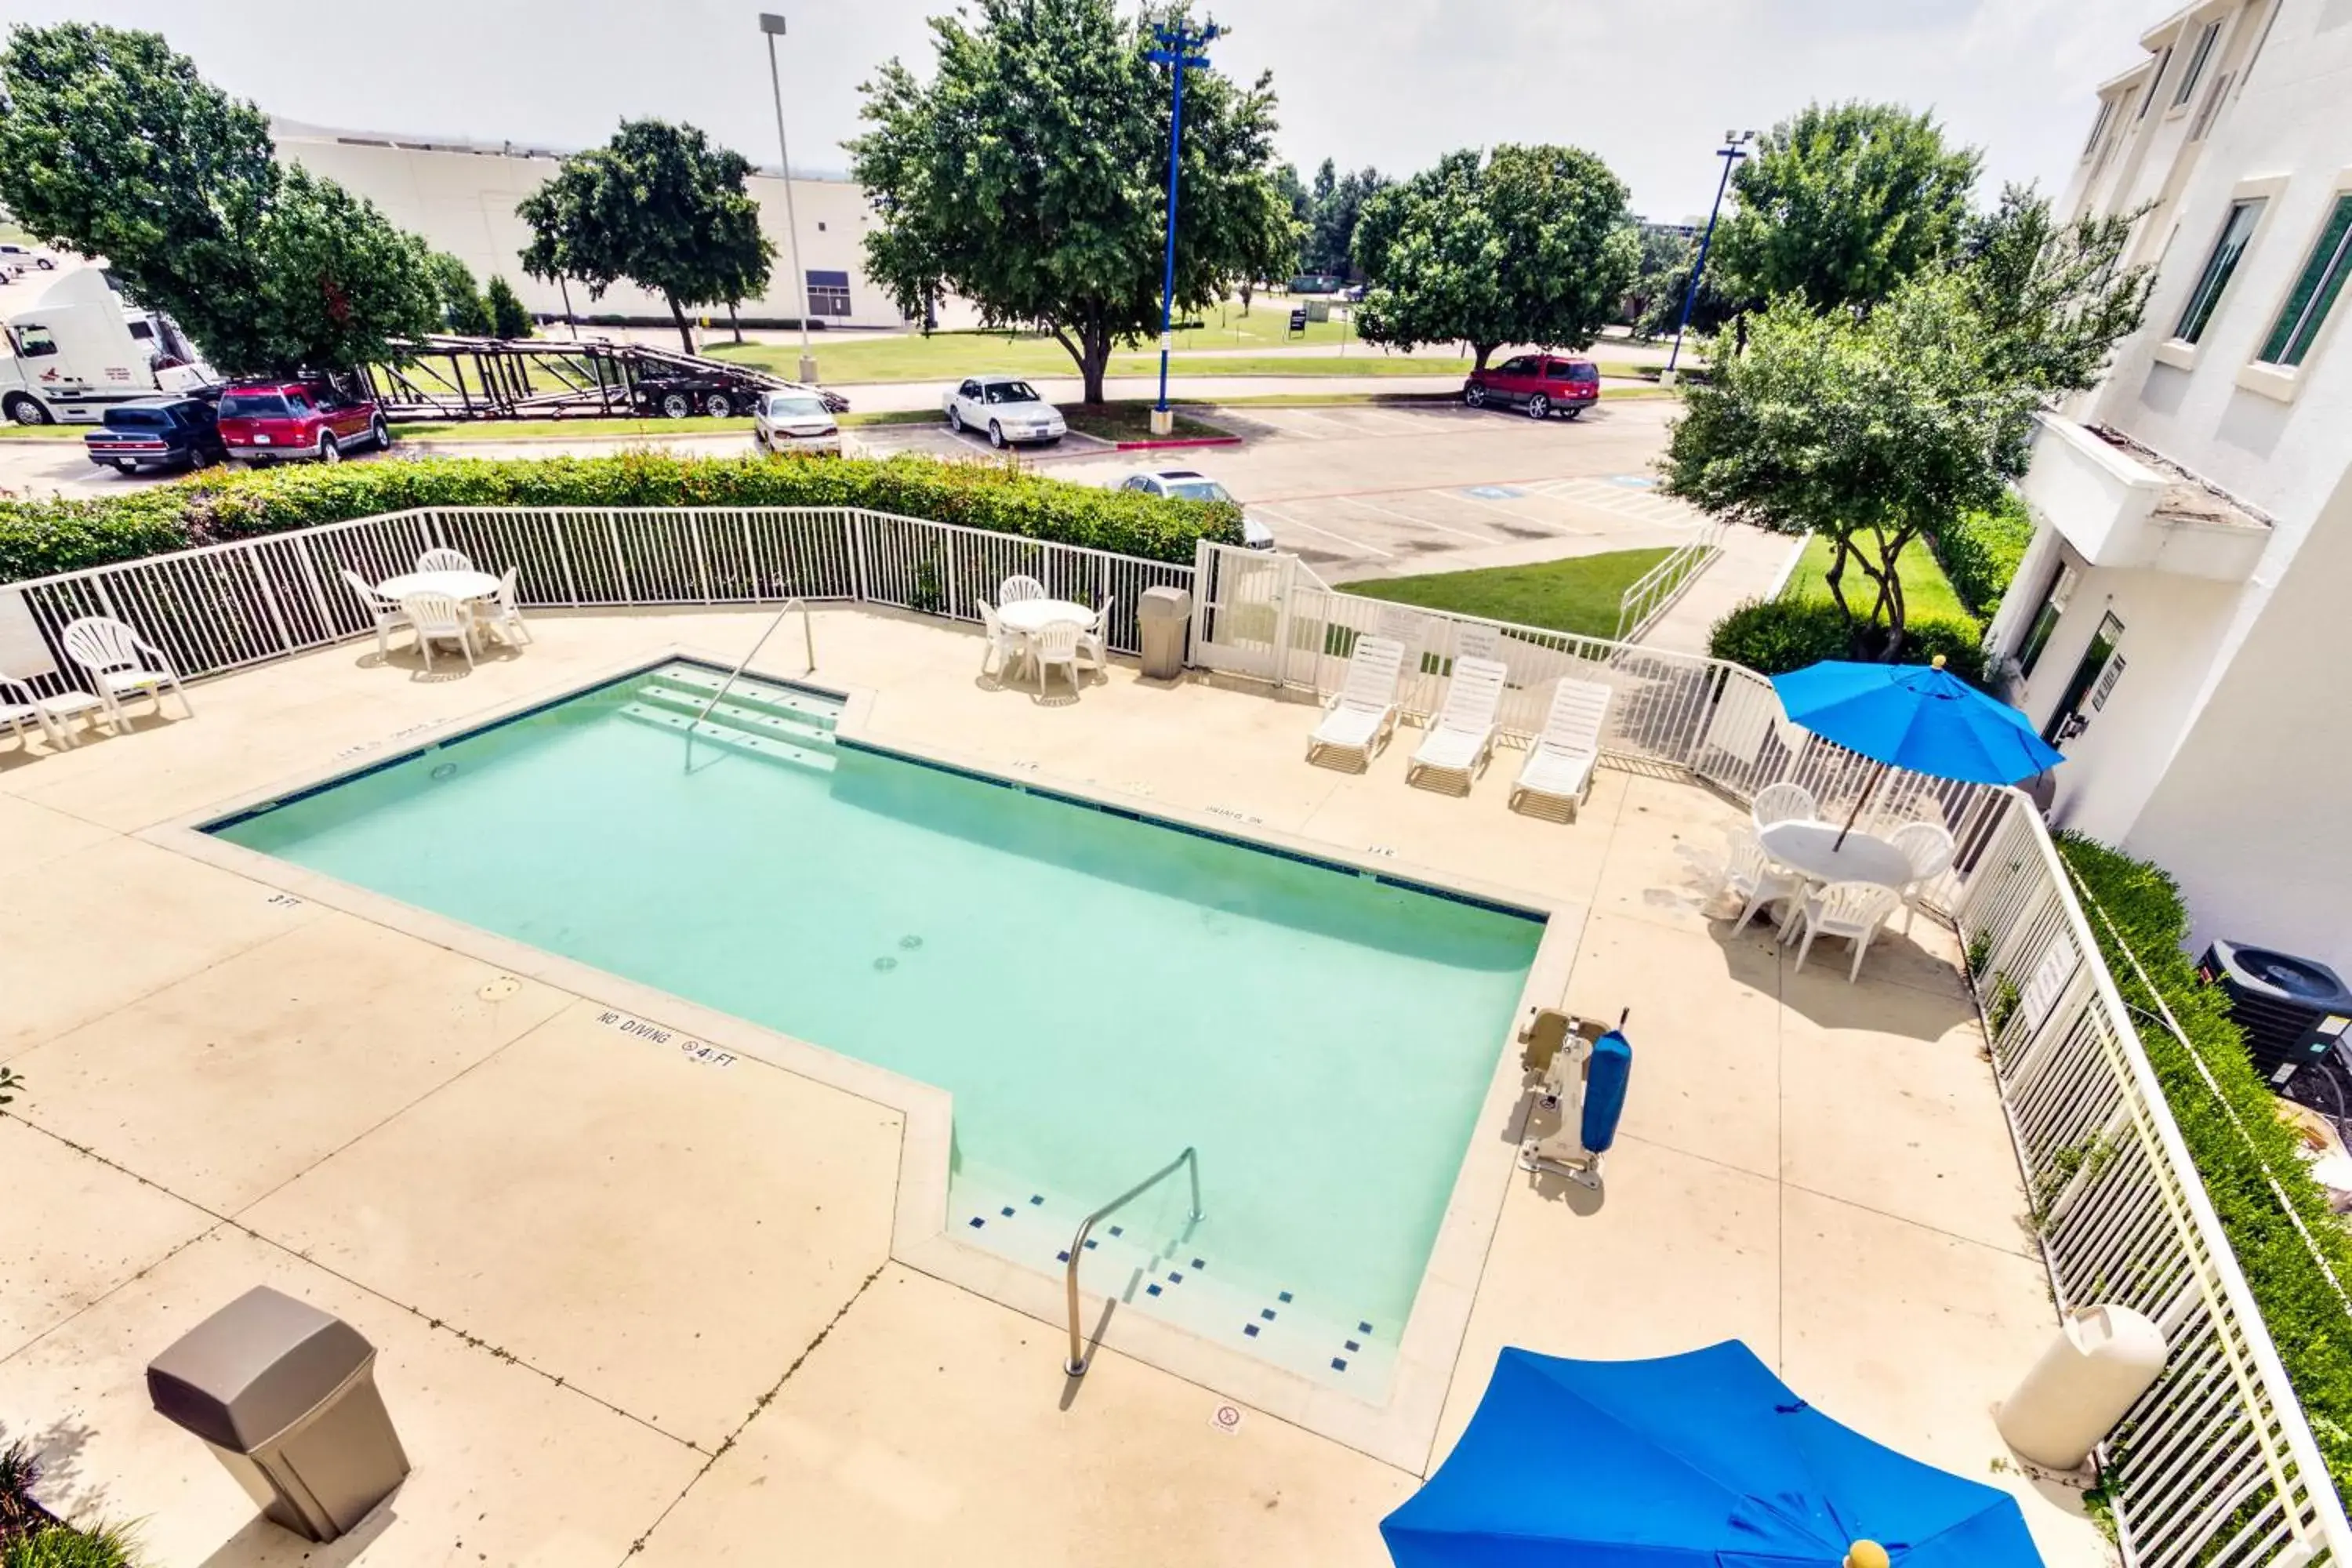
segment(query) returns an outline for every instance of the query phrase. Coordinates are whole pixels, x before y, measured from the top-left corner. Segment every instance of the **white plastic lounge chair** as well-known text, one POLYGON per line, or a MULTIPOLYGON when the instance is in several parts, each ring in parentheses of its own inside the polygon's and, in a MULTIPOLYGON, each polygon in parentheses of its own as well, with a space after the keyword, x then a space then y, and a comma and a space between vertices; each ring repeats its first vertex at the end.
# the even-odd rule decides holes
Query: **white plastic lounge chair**
POLYGON ((61 639, 68 656, 89 673, 96 693, 105 707, 110 725, 120 731, 126 723, 120 701, 124 695, 146 692, 154 703, 157 715, 162 716, 161 693, 168 685, 190 718, 194 710, 165 654, 144 639, 128 623, 104 616, 79 619, 65 626, 61 639))
POLYGON ((1906 825, 1891 835, 1890 842, 1902 853, 1914 876, 1900 892, 1906 910, 1905 928, 1907 933, 1927 885, 1951 867, 1956 855, 1956 843, 1952 835, 1939 824, 1918 820, 1906 825))
POLYGON ((1512 790, 1508 804, 1515 809, 1530 797, 1560 804, 1569 821, 1575 820, 1590 787, 1612 695, 1612 688, 1598 683, 1564 679, 1559 680, 1543 731, 1534 741, 1512 790))
POLYGON ((461 647, 469 669, 475 668, 470 619, 464 604, 446 595, 422 594, 406 596, 402 600, 403 611, 415 628, 417 647, 422 652, 428 675, 433 668, 433 644, 436 641, 454 641, 461 647))
POLYGON ((1368 636, 1359 637, 1352 647, 1342 689, 1328 701, 1327 713, 1310 736, 1306 757, 1311 763, 1325 758, 1352 765, 1357 772, 1367 770, 1373 750, 1384 744, 1393 730, 1398 711, 1396 694, 1404 649, 1396 639, 1368 636))
POLYGON ((1815 820, 1820 813, 1813 794, 1801 785, 1785 781, 1769 785, 1756 796, 1751 813, 1758 832, 1782 822, 1815 820))
POLYGON ((503 574, 492 600, 477 612, 478 618, 508 646, 513 647, 534 640, 525 626, 518 602, 519 567, 509 566, 503 574))
POLYGON ((995 671, 1000 678, 1008 673, 1024 653, 1026 640, 1023 634, 1004 626, 996 610, 982 599, 976 602, 986 633, 986 643, 983 654, 982 676, 989 675, 992 658, 995 661, 995 671))
MULTIPOLYGON (((1804 898, 1796 912, 1803 932, 1793 969, 1801 970, 1815 937, 1824 935, 1847 939, 1853 943, 1853 956, 1849 976, 1850 984, 1857 980, 1860 965, 1874 936, 1902 900, 1898 890, 1874 883, 1847 881, 1830 884, 1815 894, 1804 898)), ((1784 942, 1796 934, 1795 923, 1784 932, 1784 942)))
POLYGON ((1058 666, 1068 668, 1074 693, 1079 689, 1080 679, 1077 647, 1081 627, 1068 621, 1049 624, 1027 639, 1029 657, 1036 667, 1038 689, 1041 698, 1045 693, 1046 674, 1049 668, 1058 666))
POLYGON ((474 563, 461 552, 450 547, 436 547, 425 551, 417 559, 415 569, 418 573, 458 571, 474 571, 474 563))
POLYGON ((388 631, 409 624, 397 601, 387 598, 352 569, 345 568, 341 570, 341 576, 366 607, 373 620, 378 639, 380 659, 388 658, 388 631))
POLYGON ((1107 667, 1108 637, 1111 613, 1116 604, 1116 595, 1106 599, 1091 623, 1080 630, 1077 645, 1079 654, 1099 670, 1107 667))
POLYGON ((5 677, 0 677, 0 721, 5 721, 22 746, 26 721, 30 721, 53 745, 61 746, 68 743, 58 724, 41 704, 30 688, 5 677))
POLYGON ((1407 783, 1415 783, 1427 773, 1445 782, 1458 781, 1460 794, 1469 794, 1475 773, 1491 755, 1496 734, 1496 719, 1508 672, 1499 661, 1461 657, 1455 660, 1444 705, 1408 768, 1407 783))
POLYGON ((1806 886, 1803 878, 1772 861, 1753 831, 1742 829, 1732 836, 1726 890, 1742 900, 1742 912, 1732 931, 1735 935, 1745 929, 1756 915, 1772 903, 1801 896, 1806 886))
POLYGON ((1016 574, 1006 578, 1000 588, 999 605, 1030 600, 1042 599, 1047 596, 1045 586, 1034 578, 1023 574, 1016 574))

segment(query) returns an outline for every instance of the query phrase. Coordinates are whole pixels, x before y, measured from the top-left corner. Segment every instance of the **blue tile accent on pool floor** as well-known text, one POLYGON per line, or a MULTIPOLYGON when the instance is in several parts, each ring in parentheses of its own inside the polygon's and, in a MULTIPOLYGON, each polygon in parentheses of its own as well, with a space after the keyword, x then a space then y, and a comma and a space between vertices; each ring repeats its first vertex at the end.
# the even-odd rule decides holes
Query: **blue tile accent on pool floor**
POLYGON ((1244 1331, 1245 1336, 1255 1337, 1259 1334, 1261 1327, 1257 1324, 1244 1324, 1244 1331))
POLYGON ((1270 1321, 1276 1320, 1276 1314, 1274 1309, 1268 1308, 1261 1310, 1260 1316, 1262 1320, 1270 1321))
POLYGON ((1155 1282, 1147 1286, 1147 1294, 1155 1297, 1160 1296, 1162 1292, 1162 1288, 1159 1283, 1155 1282))
POLYGON ((1344 1358, 1333 1357, 1330 1363, 1331 1368, 1336 1371, 1346 1372, 1348 1365, 1347 1362, 1344 1358))

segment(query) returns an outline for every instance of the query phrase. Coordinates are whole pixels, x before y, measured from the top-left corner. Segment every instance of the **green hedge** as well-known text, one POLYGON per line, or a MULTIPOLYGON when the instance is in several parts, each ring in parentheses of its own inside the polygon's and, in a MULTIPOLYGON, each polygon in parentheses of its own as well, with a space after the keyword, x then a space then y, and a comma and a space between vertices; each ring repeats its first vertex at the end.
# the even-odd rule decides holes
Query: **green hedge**
POLYGON ((2126 941, 2196 1047, 2196 1058, 2163 1026, 2147 993, 2095 911, 2090 923, 2123 998, 2135 1010, 2141 1041, 2315 1434, 2339 1496, 2352 1497, 2352 1320, 2267 1184, 2262 1166, 2267 1163, 2338 1278, 2352 1283, 2352 1241, 2297 1154, 2298 1136, 2277 1119, 2273 1097, 2251 1059, 2220 989, 2200 984, 2185 947, 2191 921, 2177 885, 2164 870, 2074 833, 2059 834, 2059 853, 2126 941), (2200 1058, 2219 1086, 2219 1097, 2196 1069, 2200 1058))
POLYGON ((1967 513, 1953 524, 1942 530, 1931 541, 1936 554, 1959 599, 1973 614, 1989 622, 1994 616, 2033 535, 2034 524, 2022 501, 2012 493, 2005 496, 2001 505, 1991 510, 1967 513))
MULTIPOLYGON (((1853 658, 1848 619, 1832 600, 1784 598, 1745 603, 1714 624, 1707 650, 1714 657, 1741 664, 1768 676, 1784 673, 1823 660, 1853 658)), ((1902 662, 1924 664, 1941 653, 1950 671, 1973 684, 1983 685, 1985 671, 1980 629, 1975 623, 1950 617, 1920 616, 1907 618, 1902 662)))
POLYGON ((1240 543, 1240 510, 1227 504, 1177 501, 1046 478, 1003 464, 950 462, 908 456, 882 460, 782 458, 696 458, 631 449, 611 457, 523 459, 434 458, 208 472, 176 482, 103 498, 0 501, 0 583, 79 569, 194 546, 412 508, 433 506, 854 506, 1179 563, 1190 563, 1197 539, 1240 543))

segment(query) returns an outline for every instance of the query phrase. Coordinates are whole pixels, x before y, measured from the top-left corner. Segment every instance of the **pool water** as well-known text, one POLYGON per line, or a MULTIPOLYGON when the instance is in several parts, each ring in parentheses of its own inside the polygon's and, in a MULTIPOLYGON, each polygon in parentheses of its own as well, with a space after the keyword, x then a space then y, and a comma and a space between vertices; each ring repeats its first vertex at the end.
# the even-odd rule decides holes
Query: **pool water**
POLYGON ((1538 919, 836 742, 833 704, 776 685, 739 686, 686 766, 684 724, 718 678, 683 664, 631 678, 214 827, 240 845, 684 996, 953 1093, 950 1226, 966 1240, 1055 1271, 1078 1217, 1192 1146, 1197 1148, 1205 1217, 1188 1223, 1182 1173, 1099 1228, 1086 1283, 1242 1348, 1358 1387, 1393 1353, 1543 930, 1538 919))

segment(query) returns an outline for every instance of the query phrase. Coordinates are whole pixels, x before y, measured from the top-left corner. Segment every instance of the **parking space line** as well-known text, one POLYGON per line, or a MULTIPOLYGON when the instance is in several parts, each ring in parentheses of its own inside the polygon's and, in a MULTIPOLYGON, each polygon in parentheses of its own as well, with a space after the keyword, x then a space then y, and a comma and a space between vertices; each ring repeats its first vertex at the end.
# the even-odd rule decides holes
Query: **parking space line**
POLYGON ((1400 521, 1412 526, 1451 534, 1483 544, 1499 542, 1490 536, 1477 533, 1381 506, 1352 497, 1333 498, 1341 503, 1400 521))
POLYGON ((1353 549, 1384 559, 1395 559, 1393 553, 1321 527, 1292 518, 1265 507, 1261 506, 1255 509, 1261 516, 1279 525, 1299 528, 1336 541, 1353 549))

